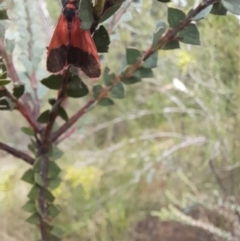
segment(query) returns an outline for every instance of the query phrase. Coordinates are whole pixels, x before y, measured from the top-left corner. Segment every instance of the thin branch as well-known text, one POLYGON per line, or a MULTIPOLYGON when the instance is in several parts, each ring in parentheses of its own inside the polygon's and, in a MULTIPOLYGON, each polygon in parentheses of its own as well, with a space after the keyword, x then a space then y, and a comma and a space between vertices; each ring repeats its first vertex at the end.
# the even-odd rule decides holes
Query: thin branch
POLYGON ((69 70, 66 70, 64 74, 63 84, 58 96, 58 98, 54 106, 53 107, 50 115, 50 119, 44 131, 43 140, 43 146, 44 144, 46 148, 47 147, 50 140, 50 136, 56 119, 58 115, 58 110, 61 105, 65 99, 66 98, 67 88, 69 82, 71 77, 69 70))
POLYGON ((77 120, 85 114, 89 108, 90 107, 92 106, 95 101, 96 100, 91 100, 83 107, 74 115, 66 122, 55 132, 52 134, 51 141, 54 142, 64 133, 72 126, 77 122, 77 120))
POLYGON ((33 165, 35 160, 27 154, 21 151, 7 145, 1 142, 0 143, 0 149, 5 151, 10 154, 25 161, 26 162, 31 165, 33 165))
POLYGON ((60 138, 54 143, 57 145, 66 139, 68 139, 70 137, 76 132, 77 128, 75 127, 73 127, 70 129, 65 133, 64 134, 61 138, 60 138))
POLYGON ((37 85, 36 72, 34 71, 31 76, 30 79, 30 80, 34 94, 33 101, 33 115, 35 119, 37 119, 40 113, 40 100, 38 96, 37 89, 37 85))
POLYGON ((112 33, 114 28, 121 18, 126 11, 131 5, 133 1, 134 0, 129 0, 128 4, 125 6, 124 7, 122 6, 116 14, 114 14, 113 18, 108 28, 108 33, 110 34, 112 33))

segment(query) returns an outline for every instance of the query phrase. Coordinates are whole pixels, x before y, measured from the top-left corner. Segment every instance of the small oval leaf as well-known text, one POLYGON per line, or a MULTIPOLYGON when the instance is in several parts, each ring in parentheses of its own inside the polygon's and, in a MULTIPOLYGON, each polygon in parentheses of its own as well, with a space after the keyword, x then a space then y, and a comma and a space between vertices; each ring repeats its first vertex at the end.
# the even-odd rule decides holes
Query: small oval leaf
POLYGON ((23 175, 21 179, 22 180, 31 184, 35 183, 34 182, 34 174, 33 169, 30 169, 26 171, 23 175))
POLYGON ((100 53, 107 53, 109 48, 110 40, 108 33, 106 29, 102 24, 95 32, 93 36, 93 40, 94 40, 97 50, 100 53))
POLYGON ((13 91, 13 95, 17 98, 20 98, 24 93, 25 89, 25 85, 24 84, 20 84, 18 85, 14 85, 13 91))
POLYGON ((110 91, 110 93, 111 97, 115 98, 119 98, 120 99, 124 98, 124 88, 122 83, 120 82, 115 85, 113 87, 110 91))
POLYGON ((177 36, 181 42, 188 44, 196 45, 200 45, 200 35, 198 30, 195 24, 190 24, 187 26, 181 31, 179 33, 177 36))
POLYGON ((60 89, 62 85, 63 79, 62 75, 53 75, 49 76, 49 77, 42 80, 41 83, 47 87, 47 88, 55 90, 59 90, 60 89))
POLYGON ((37 225, 40 224, 40 218, 41 218, 39 214, 37 213, 32 214, 27 220, 26 218, 26 222, 27 222, 31 224, 37 225))
POLYGON ((38 122, 44 124, 44 123, 48 123, 48 122, 50 118, 50 110, 47 110, 42 113, 40 115, 37 120, 38 122))
POLYGON ((98 104, 101 106, 109 106, 114 105, 114 102, 109 98, 105 98, 101 100, 101 102, 100 100, 98 104))
POLYGON ((114 80, 116 76, 114 73, 110 73, 110 69, 107 67, 105 67, 103 74, 103 79, 106 86, 108 86, 112 85, 114 80))
POLYGON ((69 82, 67 94, 69 97, 76 98, 80 98, 85 96, 88 95, 89 91, 87 87, 78 76, 74 76, 70 79, 72 80, 69 82))
POLYGON ((126 56, 127 64, 130 65, 134 64, 139 57, 141 57, 141 53, 138 49, 130 47, 126 49, 126 56))
POLYGON ((29 136, 34 136, 34 131, 29 127, 22 127, 21 129, 23 133, 29 136))
POLYGON ((170 27, 174 27, 179 25, 186 17, 186 15, 182 10, 175 8, 170 8, 169 6, 168 11, 168 22, 170 26, 170 27))

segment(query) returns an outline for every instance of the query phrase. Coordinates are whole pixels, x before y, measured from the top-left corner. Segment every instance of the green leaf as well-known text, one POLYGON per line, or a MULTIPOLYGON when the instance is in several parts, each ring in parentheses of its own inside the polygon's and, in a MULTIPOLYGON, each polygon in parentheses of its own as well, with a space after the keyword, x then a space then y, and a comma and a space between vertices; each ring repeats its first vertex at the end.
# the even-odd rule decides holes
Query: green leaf
POLYGON ((0 106, 1 108, 5 108, 5 110, 13 110, 15 107, 15 105, 11 99, 7 97, 2 97, 4 98, 0 98, 0 106))
POLYGON ((49 155, 51 160, 54 161, 55 161, 61 158, 63 155, 64 154, 63 151, 60 150, 57 146, 53 145, 52 148, 52 149, 49 155))
POLYGON ((68 121, 69 118, 68 117, 67 113, 64 108, 60 107, 59 106, 58 113, 58 114, 63 120, 68 121))
POLYGON ((236 15, 240 15, 240 1, 238 0, 223 0, 222 3, 225 8, 230 12, 236 15))
POLYGON ((63 229, 57 226, 54 226, 53 229, 52 233, 61 237, 63 236, 65 232, 64 231, 63 229))
POLYGON ((153 68, 157 67, 158 56, 158 52, 156 51, 144 61, 143 67, 146 68, 153 68))
POLYGON ((50 189, 52 190, 56 188, 60 185, 62 181, 60 177, 56 176, 58 177, 53 178, 55 179, 50 179, 49 186, 50 189))
POLYGON ((141 81, 141 78, 134 76, 132 76, 128 78, 121 81, 125 84, 128 85, 137 83, 141 81))
POLYGON ((141 53, 138 49, 134 48, 127 48, 126 51, 126 56, 127 64, 130 65, 134 64, 139 57, 141 57, 141 53))
POLYGON ((113 87, 110 91, 110 93, 111 97, 115 98, 119 98, 120 99, 124 98, 124 88, 122 83, 120 82, 115 85, 113 87))
POLYGON ((35 145, 33 143, 29 143, 28 145, 28 149, 34 154, 36 154, 35 145))
POLYGON ((62 85, 63 79, 62 75, 53 75, 49 76, 49 77, 42 80, 41 83, 47 87, 47 88, 55 90, 59 90, 60 89, 62 85))
POLYGON ((34 163, 33 167, 33 171, 36 172, 40 172, 40 168, 41 162, 39 158, 37 158, 34 163))
POLYGON ((198 30, 195 24, 189 24, 189 25, 185 27, 182 31, 179 32, 178 37, 181 42, 188 44, 196 45, 200 45, 200 35, 198 30))
MULTIPOLYGON (((43 225, 44 227, 47 231, 48 232, 50 233, 53 229, 53 226, 52 226, 45 222, 43 222, 43 225)), ((42 241, 41 239, 40 241, 42 241)))
POLYGON ((61 241, 62 239, 55 235, 50 233, 49 235, 48 233, 48 239, 52 241, 61 241))
POLYGON ((40 115, 37 120, 38 122, 44 124, 44 123, 48 123, 48 122, 50 118, 50 110, 47 110, 42 113, 40 115))
POLYGON ((29 127, 22 127, 21 129, 23 133, 29 136, 34 136, 34 131, 29 127))
POLYGON ((146 68, 140 68, 138 71, 140 72, 141 78, 152 78, 153 77, 153 73, 152 69, 146 68))
POLYGON ((55 199, 55 198, 51 192, 45 189, 44 192, 45 192, 45 196, 46 200, 48 200, 51 204, 55 199))
POLYGON ((198 13, 195 17, 192 18, 193 21, 197 21, 204 18, 209 14, 212 9, 213 5, 210 5, 198 13))
POLYGON ((110 69, 107 67, 105 67, 103 74, 103 79, 106 86, 108 86, 112 85, 114 80, 116 76, 114 73, 110 73, 110 69))
POLYGON ((58 175, 61 171, 61 170, 55 162, 51 161, 49 163, 49 168, 48 166, 49 172, 49 176, 50 178, 54 178, 58 176, 58 175))
POLYGON ((55 207, 52 203, 52 205, 49 205, 49 213, 52 218, 54 218, 58 216, 59 215, 59 211, 56 207, 56 205, 55 207))
POLYGON ((161 20, 157 22, 153 37, 153 46, 157 44, 160 39, 165 32, 167 27, 166 23, 163 21, 161 20))
POLYGON ((89 92, 88 88, 87 87, 78 76, 76 76, 76 75, 72 77, 70 82, 68 86, 68 89, 67 94, 69 97, 76 98, 80 98, 87 95, 89 92))
POLYGON ((180 9, 172 8, 168 8, 168 22, 170 26, 170 27, 174 27, 179 25, 186 17, 186 14, 182 11, 180 9))
POLYGON ((16 98, 20 98, 24 93, 25 89, 25 85, 23 84, 17 84, 19 85, 14 84, 13 93, 13 94, 16 98))
POLYGON ((106 20, 110 17, 115 13, 116 13, 117 10, 121 7, 122 3, 124 0, 121 1, 113 6, 108 8, 107 11, 104 12, 100 19, 100 23, 104 22, 106 20))
POLYGON ((89 30, 92 25, 93 21, 94 21, 92 13, 93 8, 92 6, 92 2, 88 0, 80 0, 78 15, 81 20, 81 28, 84 29, 89 30))
POLYGON ((12 81, 8 80, 0 80, 0 86, 4 86, 10 83, 12 81))
MULTIPOLYGON (((7 72, 5 71, 6 72, 0 71, 0 80, 8 79, 7 78, 7 72)), ((2 66, 6 66, 4 65, 2 64, 2 66)))
POLYGON ((48 100, 49 104, 53 106, 57 101, 56 98, 49 98, 48 100))
POLYGON ((95 99, 97 99, 97 98, 99 95, 101 91, 102 87, 101 85, 97 85, 93 86, 93 90, 92 88, 93 94, 95 99))
POLYGON ((180 48, 180 45, 178 40, 173 40, 169 42, 165 45, 164 45, 162 49, 165 50, 171 50, 180 48))
POLYGON ((226 10, 221 2, 213 4, 213 7, 210 13, 214 15, 218 15, 222 16, 227 14, 227 10, 226 10))
POLYGON ((7 79, 7 70, 6 66, 2 60, 0 60, 0 67, 1 65, 0 70, 1 75, 0 79, 7 79))
POLYGON ((36 205, 35 200, 30 200, 26 203, 25 204, 22 208, 23 210, 27 212, 32 213, 36 212, 36 205))
POLYGON ((97 50, 100 53, 104 53, 108 52, 110 41, 110 39, 108 33, 106 29, 102 24, 95 32, 93 36, 93 39, 95 43, 97 50))
POLYGON ((27 197, 31 200, 37 200, 38 199, 40 190, 38 186, 36 184, 35 187, 34 185, 28 194, 27 197))
POLYGON ((105 98, 101 100, 98 104, 101 106, 109 106, 114 105, 114 102, 109 98, 105 98))
POLYGON ((26 222, 28 222, 28 223, 36 225, 40 224, 40 220, 41 218, 39 214, 37 213, 32 214, 27 220, 26 218, 26 222))
POLYGON ((44 186, 43 180, 40 174, 38 173, 34 173, 34 177, 35 183, 42 187, 44 186))
POLYGON ((21 179, 22 180, 31 184, 35 183, 34 182, 34 174, 33 169, 30 169, 26 171, 23 175, 21 179))
POLYGON ((122 81, 124 84, 128 85, 137 83, 141 81, 141 74, 140 70, 138 70, 134 72, 133 76, 132 76, 128 78, 123 78, 122 81))
POLYGON ((0 20, 8 20, 8 18, 7 11, 5 10, 0 10, 0 20))
POLYGON ((172 1, 170 0, 156 0, 159 2, 166 3, 172 1))

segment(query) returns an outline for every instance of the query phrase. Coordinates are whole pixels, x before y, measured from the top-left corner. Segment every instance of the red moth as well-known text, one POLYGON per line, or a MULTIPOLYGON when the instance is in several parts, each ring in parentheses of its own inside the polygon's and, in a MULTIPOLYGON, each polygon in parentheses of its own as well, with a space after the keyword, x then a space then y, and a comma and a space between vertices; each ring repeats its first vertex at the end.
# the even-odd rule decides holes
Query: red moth
POLYGON ((52 73, 57 74, 61 72, 65 69, 70 65, 74 66, 81 69, 88 77, 93 78, 98 78, 101 74, 100 61, 96 47, 92 38, 89 30, 84 30, 79 27, 81 23, 78 14, 78 6, 76 0, 67 0, 64 6, 61 14, 59 18, 48 49, 47 58, 47 70, 52 73))

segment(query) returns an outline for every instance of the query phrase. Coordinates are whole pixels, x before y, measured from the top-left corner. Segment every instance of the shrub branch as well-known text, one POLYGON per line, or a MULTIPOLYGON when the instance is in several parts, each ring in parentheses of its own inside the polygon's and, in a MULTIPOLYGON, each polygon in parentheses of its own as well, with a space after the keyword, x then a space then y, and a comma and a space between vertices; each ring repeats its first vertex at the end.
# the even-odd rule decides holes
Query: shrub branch
POLYGON ((94 105, 104 99, 108 95, 110 91, 116 84, 120 82, 122 78, 128 78, 132 76, 136 71, 142 67, 144 61, 145 61, 153 54, 157 51, 163 48, 163 46, 177 38, 177 34, 192 22, 192 18, 194 17, 210 5, 217 2, 221 2, 218 0, 210 0, 207 2, 201 2, 194 10, 190 11, 184 20, 177 26, 173 28, 168 29, 165 33, 159 40, 156 47, 151 46, 134 64, 129 66, 124 73, 122 73, 115 77, 112 85, 102 88, 101 92, 96 100, 92 99, 84 106, 78 111, 65 123, 55 132, 52 134, 51 138, 52 142, 56 142, 59 137, 77 122, 78 119, 83 116, 90 107, 94 107, 94 105))
POLYGON ((14 156, 23 160, 28 163, 28 164, 33 165, 35 160, 27 154, 21 151, 16 149, 16 148, 11 147, 1 142, 0 143, 0 149, 3 150, 8 153, 14 156))

